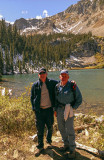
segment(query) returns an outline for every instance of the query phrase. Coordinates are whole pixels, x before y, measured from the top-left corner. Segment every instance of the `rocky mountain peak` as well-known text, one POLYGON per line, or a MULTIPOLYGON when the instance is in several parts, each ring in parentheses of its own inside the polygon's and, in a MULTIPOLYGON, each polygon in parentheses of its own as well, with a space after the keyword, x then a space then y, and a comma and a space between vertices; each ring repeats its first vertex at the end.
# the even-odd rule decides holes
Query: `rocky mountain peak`
POLYGON ((97 11, 100 9, 100 10, 103 9, 104 4, 103 0, 81 0, 77 3, 78 4, 72 5, 66 9, 66 13, 76 12, 78 14, 86 14, 97 11))
POLYGON ((104 0, 79 0, 77 4, 69 6, 65 11, 56 14, 56 15, 49 17, 41 19, 32 19, 26 20, 22 18, 18 20, 15 21, 15 26, 16 24, 17 28, 21 30, 21 34, 31 34, 29 33, 35 34, 40 33, 38 34, 61 33, 66 33, 70 32, 76 34, 81 33, 85 33, 92 32, 93 35, 100 36, 104 36, 104 0))

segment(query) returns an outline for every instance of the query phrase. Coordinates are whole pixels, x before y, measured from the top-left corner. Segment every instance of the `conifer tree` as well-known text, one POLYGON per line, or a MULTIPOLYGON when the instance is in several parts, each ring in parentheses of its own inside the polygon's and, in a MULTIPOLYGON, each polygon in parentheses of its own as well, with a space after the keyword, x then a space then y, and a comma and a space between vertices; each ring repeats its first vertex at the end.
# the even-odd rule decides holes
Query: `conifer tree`
POLYGON ((25 58, 26 60, 25 56, 25 52, 23 51, 22 53, 23 57, 22 64, 24 70, 25 68, 25 63, 26 62, 25 58))
POLYGON ((2 81, 2 76, 0 72, 0 81, 2 81))
POLYGON ((6 37, 7 33, 6 27, 5 23, 5 20, 2 19, 0 29, 0 42, 2 42, 2 47, 3 45, 6 46, 4 45, 7 39, 7 35, 6 37))
POLYGON ((4 65, 3 62, 3 56, 2 49, 1 47, 0 54, 0 73, 2 76, 3 72, 4 65))
POLYGON ((3 64, 2 60, 1 51, 0 54, 0 82, 2 78, 2 68, 3 70, 2 66, 2 62, 3 64))
POLYGON ((9 23, 9 25, 7 29, 7 37, 8 41, 7 44, 8 46, 11 45, 9 44, 13 42, 13 38, 12 34, 13 36, 12 31, 12 27, 9 23))
POLYGON ((12 45, 10 43, 10 69, 12 72, 13 74, 13 56, 12 45))
POLYGON ((10 69, 10 65, 9 61, 10 63, 9 58, 9 53, 8 48, 6 48, 5 53, 5 58, 6 68, 6 72, 7 72, 11 71, 8 69, 10 69))
POLYGON ((19 69, 20 75, 22 73, 21 62, 19 59, 19 69))

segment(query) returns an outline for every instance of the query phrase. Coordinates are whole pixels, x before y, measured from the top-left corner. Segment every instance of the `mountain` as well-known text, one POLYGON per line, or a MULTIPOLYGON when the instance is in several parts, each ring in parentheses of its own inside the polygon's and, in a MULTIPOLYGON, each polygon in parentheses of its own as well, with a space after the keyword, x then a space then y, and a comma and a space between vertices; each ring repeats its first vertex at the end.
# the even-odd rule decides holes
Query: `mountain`
POLYGON ((45 34, 56 33, 66 33, 70 32, 76 34, 81 33, 85 33, 92 32, 92 35, 100 36, 104 36, 104 0, 80 0, 78 3, 69 7, 64 11, 50 17, 45 18, 41 19, 29 19, 27 20, 23 18, 16 20, 14 24, 15 24, 22 34, 27 34, 25 35, 32 34, 42 34, 47 33, 45 34))

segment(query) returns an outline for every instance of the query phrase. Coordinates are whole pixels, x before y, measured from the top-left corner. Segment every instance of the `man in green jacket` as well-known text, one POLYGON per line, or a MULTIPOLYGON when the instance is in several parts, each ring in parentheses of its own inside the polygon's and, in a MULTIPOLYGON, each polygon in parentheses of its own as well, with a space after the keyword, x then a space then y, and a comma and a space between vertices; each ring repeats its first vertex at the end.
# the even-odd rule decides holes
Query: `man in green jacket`
POLYGON ((56 85, 55 89, 56 105, 55 103, 57 115, 58 127, 62 137, 64 143, 64 147, 60 148, 60 150, 64 151, 69 150, 70 154, 68 155, 69 159, 74 158, 75 158, 75 147, 76 149, 75 141, 75 137, 74 124, 73 126, 74 120, 73 109, 77 109, 82 102, 82 96, 80 91, 78 87, 75 83, 72 83, 72 81, 68 81, 69 77, 69 74, 67 70, 62 70, 60 74, 60 79, 61 81, 56 85))

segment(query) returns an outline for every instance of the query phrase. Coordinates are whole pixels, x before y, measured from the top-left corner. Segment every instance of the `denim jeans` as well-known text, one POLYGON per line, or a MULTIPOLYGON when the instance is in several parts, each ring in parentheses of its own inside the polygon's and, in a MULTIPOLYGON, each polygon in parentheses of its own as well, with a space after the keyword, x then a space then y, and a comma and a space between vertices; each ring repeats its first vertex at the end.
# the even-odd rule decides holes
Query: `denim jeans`
POLYGON ((47 142, 50 142, 48 143, 52 142, 51 137, 52 139, 53 126, 54 118, 53 113, 53 109, 51 106, 50 108, 44 109, 40 109, 40 112, 35 112, 35 119, 37 131, 38 140, 38 144, 37 148, 41 148, 44 147, 44 143, 43 141, 44 135, 44 131, 46 125, 47 128, 47 134, 46 136, 47 142))

